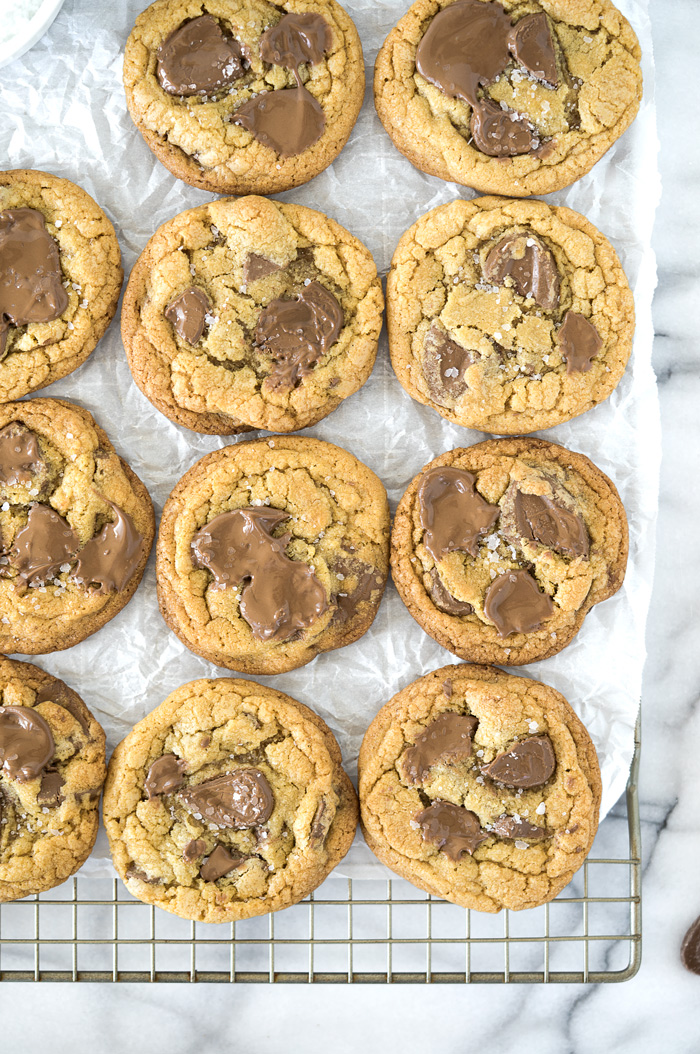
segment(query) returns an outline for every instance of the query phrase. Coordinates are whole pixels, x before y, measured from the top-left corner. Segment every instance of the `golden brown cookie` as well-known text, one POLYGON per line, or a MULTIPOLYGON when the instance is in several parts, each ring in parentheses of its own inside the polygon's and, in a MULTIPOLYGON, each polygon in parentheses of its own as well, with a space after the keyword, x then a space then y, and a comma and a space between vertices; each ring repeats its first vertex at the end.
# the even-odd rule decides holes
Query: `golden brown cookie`
POLYGON ((271 674, 290 670, 310 662, 317 654, 351 644, 367 631, 377 612, 388 574, 389 512, 385 489, 379 479, 351 454, 331 444, 306 437, 275 436, 269 439, 242 442, 204 456, 181 478, 166 503, 160 525, 157 552, 157 580, 160 609, 168 625, 193 652, 218 665, 246 673, 271 674))
POLYGON ((400 238, 387 281, 387 317, 392 364, 401 384, 414 399, 431 407, 452 423, 497 434, 525 433, 548 428, 585 412, 607 398, 619 383, 631 351, 634 332, 634 301, 616 253, 605 237, 581 215, 567 208, 549 206, 543 202, 480 198, 454 201, 426 213, 400 238))
POLYGON ((430 174, 487 192, 519 197, 547 193, 566 187, 589 171, 633 121, 642 95, 641 52, 633 29, 609 0, 417 0, 389 35, 377 57, 374 83, 375 103, 379 117, 398 149, 418 168, 430 174))
POLYGON ((110 762, 104 802, 104 818, 116 869, 133 896, 183 917, 203 922, 227 922, 275 911, 298 902, 316 888, 347 853, 355 833, 358 812, 355 792, 341 765, 341 751, 329 727, 309 709, 281 692, 249 681, 225 678, 194 681, 176 690, 117 746, 110 762))
POLYGON ((360 41, 353 22, 336 0, 290 0, 276 5, 263 0, 156 0, 138 18, 125 47, 124 82, 129 112, 150 149, 176 177, 202 189, 226 194, 275 193, 303 184, 325 169, 344 147, 360 110, 364 93, 364 64, 360 41))
POLYGON ((563 696, 545 684, 487 666, 448 665, 411 683, 381 709, 365 734, 358 761, 362 829, 369 847, 384 864, 422 890, 467 908, 489 912, 535 907, 553 899, 580 868, 593 843, 598 824, 602 788, 597 755, 587 731, 563 696))
POLYGON ((114 317, 122 282, 121 254, 114 229, 104 212, 86 192, 72 182, 44 172, 28 170, 0 171, 0 402, 16 399, 69 374, 86 360, 114 317))
POLYGON ((619 590, 624 578, 628 552, 628 533, 625 512, 614 484, 585 456, 533 437, 495 439, 445 453, 426 466, 408 487, 397 508, 392 535, 392 574, 399 593, 415 620, 442 646, 468 661, 519 665, 550 657, 565 648, 581 628, 587 611, 619 590))
POLYGON ((313 209, 251 197, 215 201, 184 212, 160 227, 143 251, 130 275, 122 311, 122 336, 132 374, 140 389, 162 413, 177 423, 203 433, 234 434, 252 427, 290 432, 317 423, 363 385, 372 371, 382 319, 383 299, 380 281, 370 252, 340 225, 313 209))
POLYGON ((94 846, 99 820, 98 803, 106 772, 104 732, 79 696, 63 682, 32 665, 0 657, 0 901, 10 901, 48 890, 64 881, 84 863, 94 846))
POLYGON ((0 561, 0 650, 11 653, 38 654, 69 648, 95 632, 118 613, 133 595, 143 574, 155 533, 153 506, 145 486, 117 454, 103 430, 86 410, 62 400, 38 398, 0 406, 0 530, 2 538, 0 561))

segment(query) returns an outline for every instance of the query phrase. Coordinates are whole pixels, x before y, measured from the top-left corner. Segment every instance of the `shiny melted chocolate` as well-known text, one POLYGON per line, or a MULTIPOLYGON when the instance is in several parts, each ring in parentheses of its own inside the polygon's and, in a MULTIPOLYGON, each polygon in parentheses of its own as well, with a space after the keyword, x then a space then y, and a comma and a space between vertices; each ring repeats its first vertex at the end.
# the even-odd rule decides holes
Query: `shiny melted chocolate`
POLYGON ((335 296, 320 283, 314 280, 291 300, 275 299, 260 312, 255 332, 255 344, 272 359, 273 367, 265 383, 273 390, 282 391, 294 389, 309 375, 322 357, 338 339, 344 322, 342 309, 335 296))
POLYGON ((224 32, 215 18, 206 14, 182 24, 162 42, 158 50, 156 72, 158 82, 168 94, 180 96, 206 95, 215 93, 240 78, 244 72, 242 52, 239 43, 224 32))
POLYGON ((498 755, 488 764, 482 767, 481 772, 494 780, 510 787, 529 789, 544 785, 552 776, 556 767, 556 760, 551 740, 547 735, 529 737, 513 743, 509 750, 498 755))
POLYGON ((149 768, 144 784, 144 788, 149 800, 165 795, 174 793, 185 783, 183 774, 188 766, 185 760, 177 757, 173 753, 168 753, 155 760, 149 768))
POLYGON ((562 356, 567 363, 567 374, 578 372, 587 372, 591 367, 592 361, 600 352, 603 347, 603 341, 595 326, 584 315, 568 310, 565 315, 563 322, 556 334, 556 340, 559 345, 562 356))
POLYGON ((202 337, 205 327, 206 315, 210 312, 212 305, 207 293, 197 287, 191 286, 176 297, 167 305, 164 311, 165 318, 171 322, 178 336, 192 346, 196 345, 202 337))
POLYGON ((99 534, 88 541, 77 555, 77 563, 71 575, 80 585, 94 593, 105 594, 112 592, 121 592, 129 583, 141 561, 144 550, 143 537, 136 529, 130 516, 113 502, 104 499, 113 510, 114 520, 105 524, 99 534))
POLYGON ((494 820, 489 832, 503 839, 521 839, 542 840, 548 837, 549 833, 545 829, 532 824, 528 820, 507 815, 503 815, 494 820))
POLYGON ((456 401, 468 387, 465 377, 466 370, 477 360, 478 354, 464 348, 455 341, 439 326, 433 322, 425 337, 424 344, 423 372, 433 399, 441 405, 446 405, 445 400, 456 401))
POLYGON ((485 615, 496 627, 500 637, 504 638, 515 632, 527 633, 538 628, 554 611, 553 602, 547 594, 541 592, 536 581, 527 570, 518 570, 507 572, 497 577, 490 585, 485 595, 484 610, 485 615))
POLYGON ((552 89, 558 85, 556 60, 549 22, 544 14, 527 15, 514 25, 502 6, 495 2, 484 3, 480 0, 457 0, 436 14, 418 45, 416 53, 416 68, 421 75, 450 97, 463 99, 472 109, 470 130, 477 148, 488 156, 505 157, 534 152, 541 145, 536 131, 527 118, 483 95, 479 90, 493 82, 508 67, 512 56, 538 80, 552 89))
POLYGON ((373 594, 383 589, 383 580, 378 571, 358 559, 348 558, 340 558, 333 565, 331 569, 340 580, 338 592, 332 594, 331 600, 337 607, 332 619, 336 623, 345 623, 351 621, 355 616, 359 607, 363 603, 371 601, 373 594), (351 589, 347 580, 356 579, 355 587, 351 589))
POLYGON ((239 829, 251 828, 267 822, 274 808, 274 796, 268 780, 260 770, 255 768, 241 768, 232 773, 213 778, 180 791, 179 798, 190 811, 204 821, 218 826, 239 829))
POLYGON ((424 841, 435 846, 455 862, 460 860, 464 852, 472 855, 481 843, 487 840, 489 834, 482 830, 478 817, 475 813, 467 809, 442 800, 436 800, 431 806, 416 815, 415 819, 421 829, 424 841))
POLYGON ((514 507, 517 530, 521 538, 538 543, 557 552, 573 557, 589 557, 589 540, 586 527, 580 514, 566 508, 547 497, 515 491, 514 507))
POLYGON ((0 359, 4 355, 9 325, 21 326, 33 323, 43 323, 55 320, 65 311, 69 301, 63 282, 58 246, 47 230, 43 213, 31 208, 0 211, 0 359))
POLYGON ((18 531, 9 554, 10 564, 17 570, 20 582, 25 585, 30 584, 42 585, 49 579, 54 577, 73 560, 79 544, 79 538, 64 518, 48 505, 37 504, 30 507, 26 526, 18 531))
POLYGON ((507 233, 490 249, 484 261, 483 272, 485 281, 493 285, 504 285, 509 278, 516 293, 525 298, 531 298, 545 310, 554 310, 560 303, 560 276, 553 254, 534 233, 527 231, 507 233))
POLYGON ((194 535, 192 542, 192 558, 195 566, 208 569, 214 577, 213 589, 234 588, 243 583, 240 599, 240 611, 256 639, 263 641, 282 641, 312 624, 329 608, 324 588, 306 563, 289 559, 284 551, 290 539, 290 533, 275 539, 271 532, 290 515, 281 510, 269 508, 242 508, 219 515, 194 535))
POLYGON ((480 539, 493 525, 500 514, 500 509, 484 500, 475 488, 475 477, 467 471, 449 467, 435 467, 424 473, 417 492, 417 499, 420 521, 424 531, 423 543, 437 564, 450 552, 463 550, 476 557, 480 539))
POLYGON ((89 721, 79 696, 64 682, 57 678, 51 678, 50 682, 41 687, 36 694, 35 701, 37 705, 45 701, 50 701, 68 711, 78 723, 85 734, 89 735, 89 721))
POLYGON ((251 283, 260 280, 281 269, 281 265, 274 262, 266 257, 256 253, 249 253, 246 258, 244 266, 243 280, 246 287, 251 283))
POLYGON ((472 750, 472 739, 478 726, 478 719, 471 715, 463 715, 453 712, 446 712, 437 717, 404 753, 401 762, 402 773, 409 784, 423 783, 429 776, 431 768, 438 764, 446 765, 455 764, 470 757, 472 750))
POLYGON ((473 608, 470 603, 458 600, 450 593, 440 577, 437 569, 433 568, 430 572, 430 580, 429 594, 434 604, 440 611, 453 616, 465 616, 473 613, 473 608))
POLYGON ((36 434, 18 422, 11 422, 0 431, 0 482, 10 486, 30 483, 35 475, 46 468, 46 463, 43 459, 36 434))
POLYGON ((217 845, 207 859, 200 868, 199 875, 204 881, 216 881, 244 864, 248 857, 237 852, 231 853, 223 846, 217 845))
POLYGON ((55 743, 50 727, 41 715, 31 708, 19 706, 0 706, 0 766, 9 778, 21 783, 30 781, 41 775, 55 754, 55 743))

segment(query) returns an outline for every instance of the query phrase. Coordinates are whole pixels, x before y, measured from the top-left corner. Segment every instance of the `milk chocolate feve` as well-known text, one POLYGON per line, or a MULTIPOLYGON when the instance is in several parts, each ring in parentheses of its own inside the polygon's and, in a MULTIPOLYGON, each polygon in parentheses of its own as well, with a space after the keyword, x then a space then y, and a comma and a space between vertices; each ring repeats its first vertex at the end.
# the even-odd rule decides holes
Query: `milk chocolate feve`
POLYGON ((591 367, 592 361, 599 353, 603 346, 603 341, 595 326, 584 316, 579 313, 569 310, 565 314, 563 322, 556 333, 556 340, 560 347, 561 353, 567 364, 567 374, 578 372, 587 372, 591 367))
POLYGON ((9 555, 10 563, 18 572, 18 577, 21 583, 42 585, 72 562, 79 545, 79 538, 64 518, 48 505, 37 504, 30 507, 26 525, 17 532, 9 555))
POLYGON ((255 768, 242 768, 233 772, 187 787, 179 792, 178 797, 191 812, 205 821, 223 827, 246 829, 265 823, 271 815, 274 807, 274 796, 268 780, 260 770, 255 768))
POLYGON ((344 322, 342 309, 335 296, 320 283, 313 281, 291 300, 275 299, 261 311, 255 330, 255 344, 273 360, 273 367, 265 383, 273 390, 290 390, 297 387, 305 376, 309 375, 322 357, 338 339, 344 322))
POLYGON ((700 975, 700 916, 690 927, 683 938, 680 955, 682 964, 687 970, 696 974, 700 975))
POLYGON ((553 310, 558 306, 560 297, 560 276, 553 254, 533 232, 514 231, 506 234, 490 249, 484 261, 483 272, 485 280, 490 284, 503 285, 509 277, 516 292, 524 298, 532 298, 544 310, 553 310))
POLYGON ((436 562, 440 562, 448 553, 463 550, 475 557, 478 552, 479 541, 500 516, 500 509, 484 500, 475 488, 475 477, 467 471, 449 467, 436 467, 425 472, 418 488, 417 497, 420 521, 425 532, 423 544, 436 562))
POLYGON ((252 252, 247 255, 244 266, 243 276, 244 286, 259 280, 281 269, 281 265, 274 262, 263 255, 252 252))
POLYGON ((465 616, 473 613, 473 607, 470 603, 459 600, 452 595, 445 586, 436 568, 432 568, 429 573, 430 580, 429 595, 437 608, 447 614, 457 616, 465 616))
POLYGON ((513 156, 534 152, 540 145, 539 137, 527 118, 479 93, 481 88, 493 82, 508 66, 512 55, 537 79, 549 87, 557 87, 558 79, 553 42, 546 17, 543 25, 539 15, 526 17, 514 25, 502 6, 495 2, 484 3, 480 0, 457 0, 435 14, 418 45, 416 53, 416 69, 426 79, 450 97, 463 99, 472 109, 470 129, 477 148, 489 156, 513 156))
POLYGON ((85 734, 89 735, 89 721, 81 705, 80 697, 60 679, 52 678, 50 682, 44 685, 38 690, 35 700, 37 705, 45 701, 50 701, 60 706, 69 712, 79 724, 85 734))
POLYGON ((481 772, 496 781, 515 788, 528 789, 544 785, 553 774, 556 768, 556 759, 551 740, 547 735, 529 737, 513 743, 508 750, 498 755, 489 763, 483 766, 481 772))
POLYGON ((493 580, 486 593, 484 603, 484 613, 489 620, 494 623, 501 637, 506 637, 515 632, 528 633, 538 628, 554 611, 553 602, 547 594, 541 592, 536 581, 528 571, 523 570, 505 572, 493 580))
POLYGON ((5 352, 9 325, 21 326, 33 323, 43 323, 55 320, 64 312, 69 302, 63 282, 58 246, 47 230, 44 215, 31 207, 0 212, 0 359, 5 352))
POLYGON ((171 753, 167 753, 158 758, 150 765, 144 784, 144 788, 149 800, 165 795, 174 793, 182 787, 187 764, 185 760, 177 757, 171 753))
POLYGON ((329 608, 325 590, 308 565, 288 558, 284 552, 290 538, 289 533, 277 539, 270 532, 290 515, 282 510, 268 508, 243 508, 219 515, 194 535, 191 545, 194 566, 208 569, 214 576, 213 589, 233 588, 243 583, 239 605, 241 614, 250 627, 254 638, 264 641, 282 641, 315 622, 329 608))
POLYGON ((104 525, 99 534, 88 541, 78 553, 72 576, 81 585, 96 593, 104 594, 114 591, 120 592, 126 587, 136 570, 143 555, 143 537, 136 529, 130 516, 113 502, 103 498, 111 506, 115 519, 104 525))
POLYGON ((520 839, 543 840, 549 836, 549 832, 543 828, 532 824, 521 817, 516 818, 510 815, 502 815, 494 820, 489 832, 503 839, 520 839))
POLYGON ((202 337, 205 326, 206 316, 211 310, 211 302, 207 294, 200 288, 191 286, 176 297, 167 305, 164 311, 165 318, 172 323, 178 336, 192 346, 196 345, 202 337))
POLYGON ((206 881, 216 881, 243 865, 249 857, 239 853, 231 853, 223 846, 217 845, 200 869, 199 876, 206 881))
POLYGON ((482 830, 478 816, 473 812, 463 807, 441 800, 436 800, 426 809, 416 815, 415 819, 421 828, 423 840, 443 851, 451 860, 458 862, 464 852, 471 854, 488 838, 488 833, 482 830))
POLYGON ((349 558, 340 558, 333 564, 331 569, 340 580, 338 592, 332 594, 331 601, 337 606, 332 618, 334 622, 345 623, 353 619, 360 604, 366 601, 370 601, 374 592, 383 588, 383 580, 377 570, 357 559, 349 558), (351 592, 344 580, 352 576, 357 579, 357 583, 351 592))
POLYGON ((284 15, 280 21, 263 33, 260 42, 260 56, 264 61, 277 66, 295 69, 303 63, 314 65, 319 63, 330 50, 332 43, 332 33, 329 25, 321 15, 310 12, 303 13, 291 12, 284 15))
POLYGON ((61 792, 65 782, 59 771, 47 771, 42 775, 40 787, 37 797, 38 804, 44 807, 57 807, 66 799, 61 792))
POLYGON ((450 337, 433 321, 424 339, 423 372, 432 396, 436 401, 441 402, 446 397, 456 401, 468 387, 465 377, 466 370, 478 359, 478 354, 464 348, 450 337))
POLYGON ((29 483, 37 473, 47 468, 43 458, 36 434, 19 422, 11 422, 0 431, 0 482, 10 486, 29 483))
POLYGON ((32 708, 19 706, 0 706, 0 765, 9 778, 22 783, 39 777, 55 754, 55 742, 50 727, 43 717, 32 708))
POLYGON ((452 711, 440 714, 402 755, 400 765, 404 778, 411 784, 424 782, 429 776, 431 768, 438 764, 455 764, 470 757, 472 750, 472 739, 478 726, 478 719, 471 715, 463 715, 452 711))
POLYGON ((190 863, 203 856, 207 848, 206 842, 202 839, 192 839, 185 846, 182 853, 182 857, 185 862, 190 863))
POLYGON ((225 34, 216 19, 207 13, 182 24, 165 39, 158 49, 156 71, 158 82, 168 94, 181 96, 204 95, 213 93, 239 79, 244 72, 242 51, 237 41, 225 34))
POLYGON ((572 557, 589 556, 589 541, 587 531, 581 515, 566 508, 545 496, 524 493, 516 488, 514 503, 516 526, 521 538, 531 541, 535 541, 555 551, 572 557))

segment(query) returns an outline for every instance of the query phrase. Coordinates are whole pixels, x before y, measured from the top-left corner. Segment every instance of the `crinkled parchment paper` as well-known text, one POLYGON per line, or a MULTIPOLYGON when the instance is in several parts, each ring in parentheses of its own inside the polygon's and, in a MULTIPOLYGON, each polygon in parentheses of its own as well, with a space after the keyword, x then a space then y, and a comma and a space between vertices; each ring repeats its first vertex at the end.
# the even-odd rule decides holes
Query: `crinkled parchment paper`
MULTIPOLYGON (((660 439, 657 394, 650 362, 652 342, 651 304, 656 268, 649 241, 659 190, 648 0, 617 0, 638 33, 644 53, 645 95, 637 121, 590 173, 571 188, 549 197, 586 215, 616 246, 636 297, 637 325, 633 356, 621 384, 606 404, 542 435, 586 454, 617 483, 630 523, 630 561, 624 586, 615 597, 591 610, 575 642, 554 658, 516 671, 544 680, 566 696, 587 726, 600 753, 606 813, 624 790, 631 757, 645 652, 644 631, 653 573, 660 439)), ((74 180, 94 196, 116 225, 127 274, 155 228, 176 214, 214 197, 177 181, 150 153, 127 113, 121 81, 122 51, 143 0, 68 0, 48 34, 22 58, 0 71, 3 112, 0 147, 3 168, 39 168, 74 180)), ((395 150, 374 112, 371 90, 373 62, 387 33, 408 7, 406 0, 347 0, 345 5, 357 23, 365 52, 368 86, 363 110, 346 148, 334 164, 310 183, 280 196, 329 214, 367 244, 384 275, 400 235, 425 211, 472 191, 421 174, 395 150)), ((191 679, 228 673, 191 654, 166 627, 157 608, 153 555, 142 584, 129 605, 98 634, 68 651, 38 658, 39 665, 73 685, 107 729, 110 748, 175 688, 191 679)), ((430 639, 411 618, 390 583, 372 629, 353 646, 321 656, 306 668, 264 680, 315 709, 329 724, 341 742, 346 767, 353 776, 361 737, 376 712, 394 693, 424 673, 457 659, 430 639)), ((65 397, 89 409, 148 488, 159 512, 176 481, 197 459, 229 440, 199 436, 164 419, 137 390, 127 366, 116 319, 84 367, 39 394, 65 397)), ((347 448, 382 478, 394 507, 412 477, 438 453, 482 440, 484 435, 447 424, 435 412, 412 401, 394 378, 383 334, 375 370, 365 387, 309 433, 347 448)), ((359 837, 341 869, 355 878, 385 873, 359 837)), ((112 874, 103 835, 82 874, 112 874)))

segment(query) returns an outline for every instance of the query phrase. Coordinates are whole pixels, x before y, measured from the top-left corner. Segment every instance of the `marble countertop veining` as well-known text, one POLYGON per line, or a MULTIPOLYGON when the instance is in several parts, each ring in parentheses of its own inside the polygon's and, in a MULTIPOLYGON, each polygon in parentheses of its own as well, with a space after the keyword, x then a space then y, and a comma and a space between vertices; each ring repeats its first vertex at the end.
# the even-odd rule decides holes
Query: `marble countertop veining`
POLYGON ((700 285, 700 137, 697 117, 677 85, 678 72, 697 69, 696 38, 700 24, 699 0, 651 0, 657 79, 658 121, 663 192, 654 235, 659 281, 653 309, 656 329, 654 363, 658 376, 664 437, 656 577, 647 634, 648 654, 643 693, 643 744, 640 793, 644 859, 642 968, 637 976, 624 984, 491 987, 326 987, 6 984, 0 991, 1 1050, 18 1050, 27 1044, 73 1054, 98 1050, 102 1054, 134 1049, 173 1054, 208 1051, 249 1050, 264 1054, 302 1050, 307 1054, 386 1050, 407 1052, 437 1049, 447 1054, 486 1049, 492 1054, 535 1051, 539 1054, 643 1054, 664 1050, 672 1054, 700 1053, 700 979, 682 970, 678 946, 687 927, 700 912, 700 812, 698 805, 700 738, 700 632, 693 622, 699 610, 700 548, 695 542, 700 515, 696 448, 700 447, 700 364, 697 313, 700 285))

